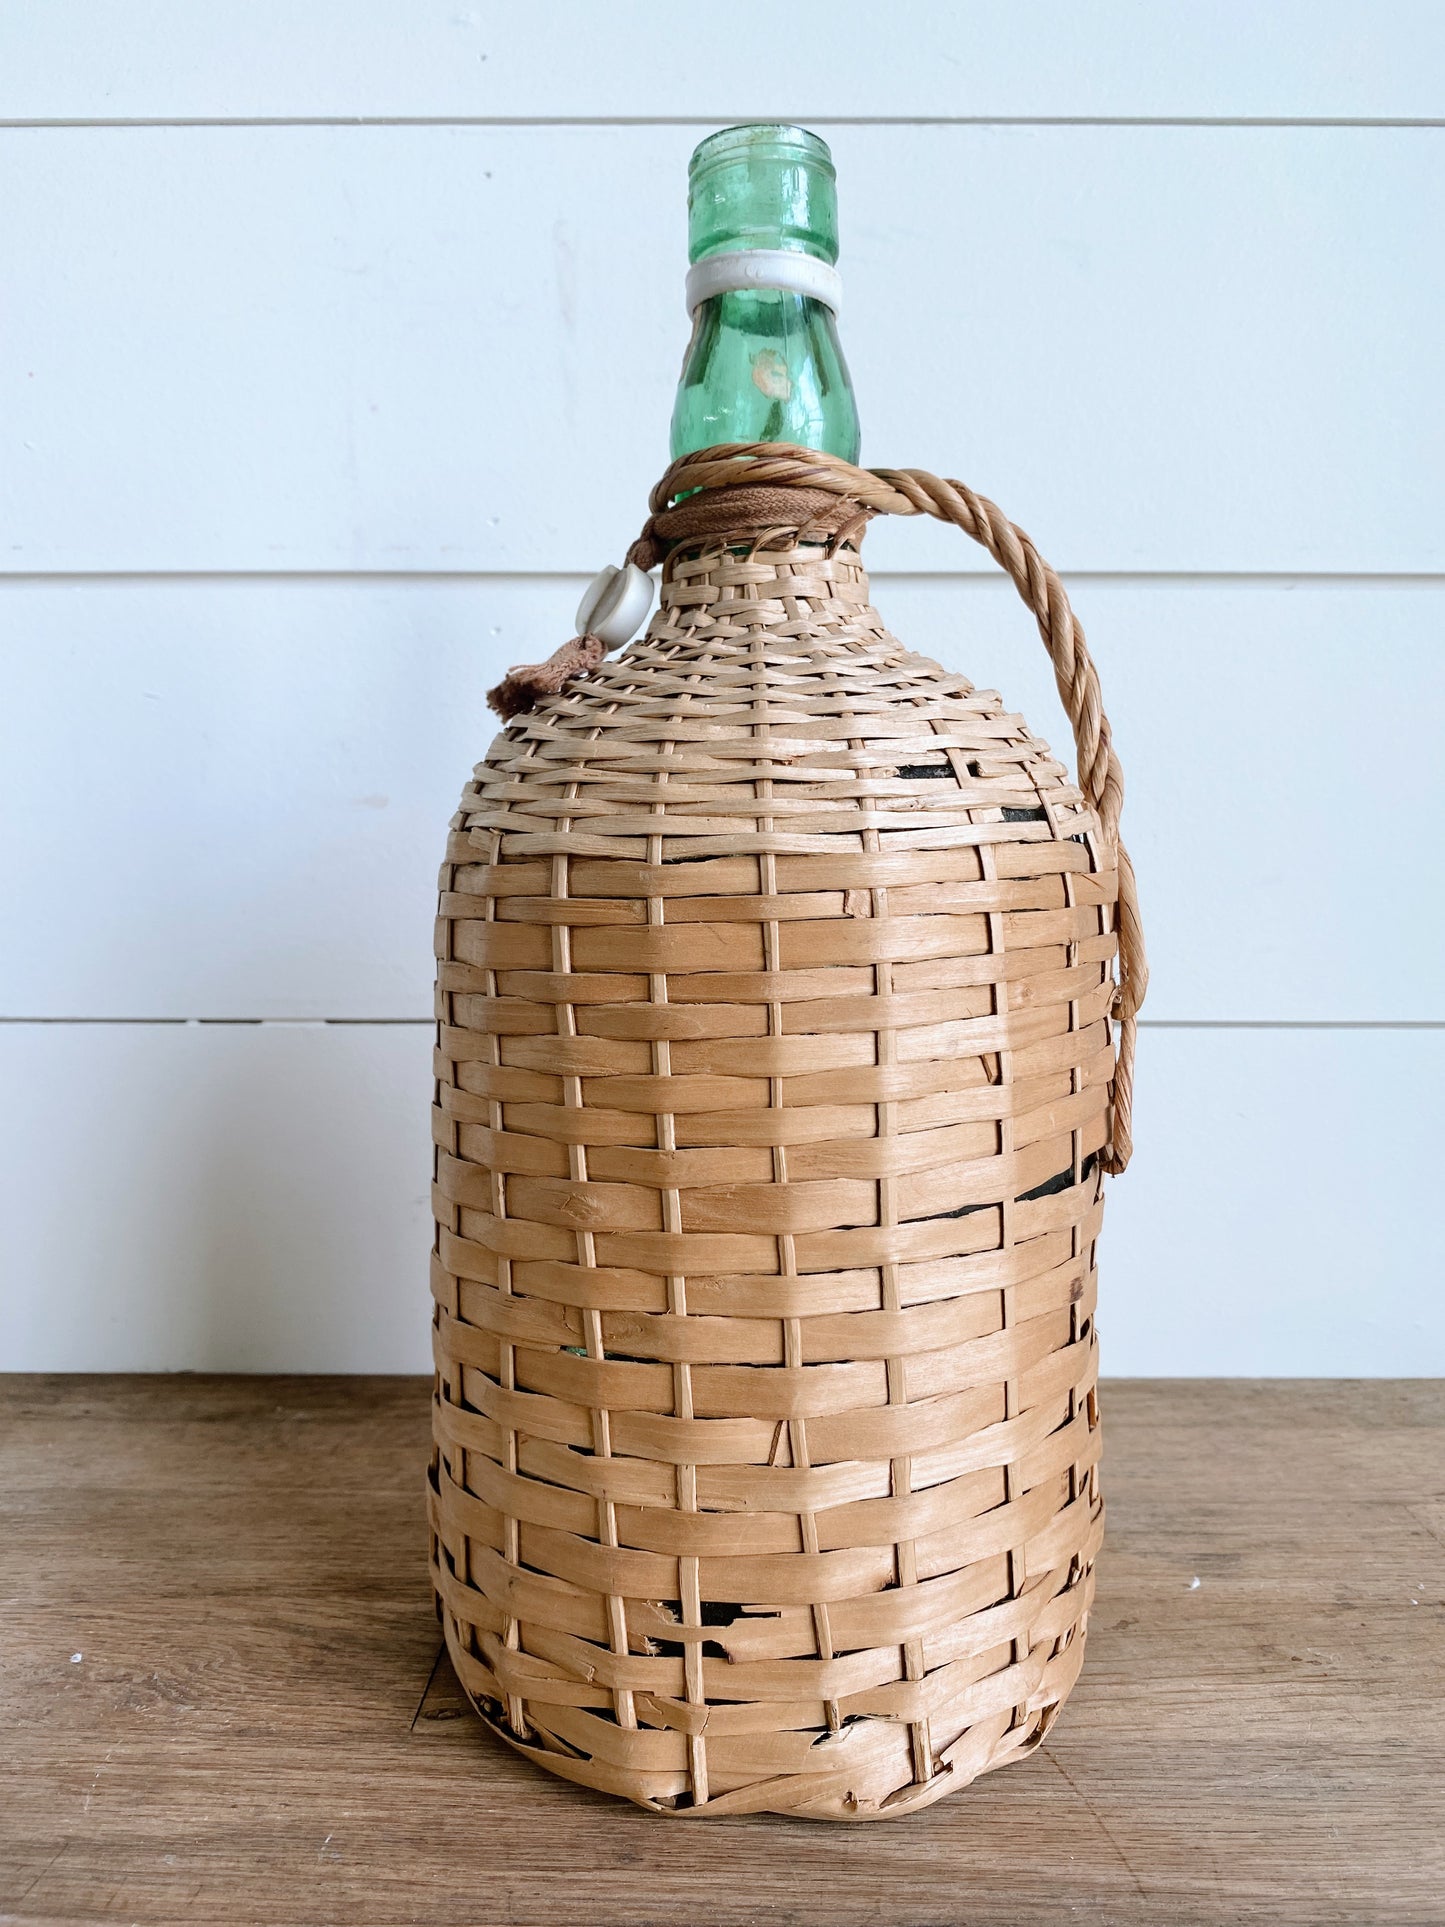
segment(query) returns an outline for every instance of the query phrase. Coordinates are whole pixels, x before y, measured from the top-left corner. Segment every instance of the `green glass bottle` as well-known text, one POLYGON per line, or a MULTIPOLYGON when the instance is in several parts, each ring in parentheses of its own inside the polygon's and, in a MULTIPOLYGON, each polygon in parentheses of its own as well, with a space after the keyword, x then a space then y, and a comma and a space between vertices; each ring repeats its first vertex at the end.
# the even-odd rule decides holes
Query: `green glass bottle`
POLYGON ((838 335, 837 218, 834 168, 828 146, 802 128, 761 123, 724 129, 700 143, 689 166, 689 301, 694 323, 673 413, 671 447, 674 457, 722 442, 788 441, 856 462, 859 452, 859 423, 852 387, 838 335))

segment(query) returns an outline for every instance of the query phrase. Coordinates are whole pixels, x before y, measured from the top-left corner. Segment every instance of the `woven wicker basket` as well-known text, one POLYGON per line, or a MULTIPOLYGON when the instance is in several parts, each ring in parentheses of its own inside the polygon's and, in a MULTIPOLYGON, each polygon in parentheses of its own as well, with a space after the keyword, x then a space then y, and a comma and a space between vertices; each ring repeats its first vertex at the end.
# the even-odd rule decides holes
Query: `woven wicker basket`
POLYGON ((1128 1062, 1115 1062, 1111 1017, 1129 1049, 1145 971, 1117 819, 1122 790, 1092 665, 1057 579, 1000 511, 956 484, 760 445, 684 459, 663 480, 635 560, 663 562, 662 605, 646 637, 607 662, 581 644, 536 672, 513 672, 509 705, 525 700, 467 787, 448 842, 439 927, 433 1576, 451 1658, 475 1707, 505 1740, 556 1773, 664 1812, 870 1818, 905 1813, 1038 1745, 1078 1674, 1102 1528, 1094 1307, 1103 1175, 1127 1159, 1128 1062), (857 538, 870 512, 944 515, 991 548, 1037 614, 1076 733, 1082 789, 996 696, 903 649, 871 606, 857 538))

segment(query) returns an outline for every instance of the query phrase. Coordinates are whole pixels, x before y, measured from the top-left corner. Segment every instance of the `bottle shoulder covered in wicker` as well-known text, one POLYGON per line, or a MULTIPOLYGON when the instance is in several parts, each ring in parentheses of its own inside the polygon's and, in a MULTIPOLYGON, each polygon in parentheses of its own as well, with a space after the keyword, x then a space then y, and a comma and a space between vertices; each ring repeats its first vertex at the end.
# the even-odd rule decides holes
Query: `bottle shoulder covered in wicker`
POLYGON ((468 786, 448 842, 439 925, 433 1574, 452 1660, 471 1699, 501 1735, 553 1771, 660 1811, 717 1814, 767 1810, 849 1820, 906 1812, 1037 1745, 1078 1673, 1103 1517, 1097 1479, 1095 1259, 1110 1122, 1117 857, 1066 770, 997 697, 905 649, 882 625, 853 543, 802 539, 795 532, 760 542, 699 541, 667 557, 661 608, 646 637, 511 721, 468 786))

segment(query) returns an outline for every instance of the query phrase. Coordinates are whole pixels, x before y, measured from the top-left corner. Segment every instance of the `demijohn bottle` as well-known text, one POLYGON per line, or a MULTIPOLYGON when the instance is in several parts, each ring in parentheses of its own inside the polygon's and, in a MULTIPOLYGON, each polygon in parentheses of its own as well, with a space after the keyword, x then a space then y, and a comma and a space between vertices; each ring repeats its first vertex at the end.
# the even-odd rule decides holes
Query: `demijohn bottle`
POLYGON ((731 127, 701 142, 689 173, 688 345, 672 423, 673 460, 623 566, 606 569, 584 599, 576 637, 491 692, 503 724, 450 823, 438 922, 431 1571, 449 1654, 465 1692, 493 1731, 539 1767, 665 1815, 778 1813, 850 1822, 911 1812, 1042 1745, 1080 1667, 1103 1522, 1094 1314, 1104 1175, 1127 1162, 1132 1021, 1145 982, 1131 878, 1116 826, 1123 787, 1093 666, 1061 584, 1024 534, 972 489, 921 471, 858 469, 859 420, 838 336, 837 217, 829 149, 803 129, 731 127), (995 694, 906 649, 872 605, 860 537, 875 513, 937 515, 985 545, 1036 615, 1074 730, 1080 782, 995 694))

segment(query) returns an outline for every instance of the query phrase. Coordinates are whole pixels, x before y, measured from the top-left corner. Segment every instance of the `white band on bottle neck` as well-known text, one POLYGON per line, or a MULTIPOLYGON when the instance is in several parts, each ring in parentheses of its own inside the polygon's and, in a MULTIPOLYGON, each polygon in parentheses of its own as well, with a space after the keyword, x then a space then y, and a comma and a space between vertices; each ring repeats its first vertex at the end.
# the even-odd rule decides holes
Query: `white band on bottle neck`
POLYGON ((711 297, 730 291, 774 289, 795 292, 816 299, 838 314, 841 302, 841 276, 836 268, 811 255, 783 250, 740 250, 707 256, 690 267, 686 279, 686 299, 689 315, 711 297))

